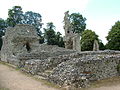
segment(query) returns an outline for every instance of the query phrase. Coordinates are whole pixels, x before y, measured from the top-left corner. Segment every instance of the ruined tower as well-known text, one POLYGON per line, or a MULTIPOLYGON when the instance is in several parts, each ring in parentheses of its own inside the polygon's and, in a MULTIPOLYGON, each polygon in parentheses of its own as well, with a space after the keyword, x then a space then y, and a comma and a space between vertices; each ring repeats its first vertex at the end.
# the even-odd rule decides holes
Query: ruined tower
POLYGON ((64 26, 65 34, 64 38, 65 48, 70 49, 76 50, 77 51, 81 51, 80 44, 80 35, 77 33, 73 32, 72 25, 71 27, 69 16, 69 11, 67 11, 66 13, 65 11, 64 22, 64 26))

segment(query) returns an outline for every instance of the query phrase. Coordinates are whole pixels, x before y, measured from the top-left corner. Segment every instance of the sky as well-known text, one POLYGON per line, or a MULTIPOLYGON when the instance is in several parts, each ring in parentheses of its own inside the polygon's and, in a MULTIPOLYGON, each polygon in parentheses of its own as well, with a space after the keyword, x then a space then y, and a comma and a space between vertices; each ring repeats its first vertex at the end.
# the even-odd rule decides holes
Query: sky
POLYGON ((8 9, 12 9, 13 6, 21 6, 23 10, 23 12, 30 11, 37 12, 35 13, 40 13, 42 17, 42 22, 44 23, 43 27, 45 27, 47 22, 53 22, 53 23, 56 27, 56 31, 59 31, 64 35, 63 23, 64 13, 65 12, 69 10, 71 15, 71 13, 77 13, 79 12, 81 14, 87 19, 86 22, 87 25, 86 28, 96 32, 96 33, 99 37, 99 39, 101 39, 104 44, 107 43, 106 38, 105 38, 108 34, 108 33, 113 25, 119 20, 120 20, 120 4, 120 0, 1 0, 0 5, 0 18, 6 19, 8 16, 8 9))

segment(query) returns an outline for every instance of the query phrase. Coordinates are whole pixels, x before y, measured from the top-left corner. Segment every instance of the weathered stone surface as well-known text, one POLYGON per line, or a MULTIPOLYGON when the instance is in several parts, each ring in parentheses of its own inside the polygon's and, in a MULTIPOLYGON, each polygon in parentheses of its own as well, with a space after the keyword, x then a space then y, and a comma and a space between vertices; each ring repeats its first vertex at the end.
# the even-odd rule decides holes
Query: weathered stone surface
POLYGON ((20 53, 25 52, 31 52, 34 48, 34 44, 37 44, 38 40, 37 32, 36 31, 34 27, 30 25, 16 25, 15 27, 11 28, 7 28, 5 35, 3 39, 3 45, 1 51, 1 60, 3 61, 7 61, 5 62, 9 61, 7 59, 11 58, 13 55, 13 57, 20 53))
POLYGON ((93 51, 99 51, 99 45, 97 40, 94 40, 93 49, 93 51))
POLYGON ((64 22, 65 26, 64 24, 65 35, 64 40, 65 44, 65 48, 70 49, 72 49, 77 51, 81 51, 80 42, 80 35, 74 32, 73 33, 73 29, 70 23, 69 15, 69 11, 67 11, 66 13, 65 11, 64 22))
POLYGON ((65 62, 63 62, 60 64, 55 68, 54 67, 53 73, 50 74, 48 78, 49 78, 50 81, 60 85, 64 85, 65 84, 70 85, 75 84, 76 86, 76 82, 78 86, 82 87, 84 86, 83 83, 81 83, 83 82, 90 81, 98 80, 108 78, 115 76, 118 76, 118 72, 117 69, 116 69, 119 63, 118 63, 120 60, 120 55, 106 55, 108 56, 104 55, 87 55, 87 56, 79 58, 74 58, 69 60, 65 62), (79 80, 79 83, 78 82, 79 80), (80 81, 83 81, 81 82, 80 81))
POLYGON ((43 59, 30 59, 26 61, 25 60, 24 71, 28 72, 32 74, 35 74, 40 75, 46 78, 51 82, 61 85, 65 86, 66 85, 72 85, 76 87, 84 87, 88 86, 90 81, 98 80, 115 76, 118 76, 119 74, 118 70, 117 69, 120 59, 120 51, 98 51, 100 52, 92 51, 93 52, 88 51, 86 52, 79 52, 63 55, 61 55, 50 57, 43 59), (52 71, 51 72, 46 74, 45 72, 48 70, 52 71))

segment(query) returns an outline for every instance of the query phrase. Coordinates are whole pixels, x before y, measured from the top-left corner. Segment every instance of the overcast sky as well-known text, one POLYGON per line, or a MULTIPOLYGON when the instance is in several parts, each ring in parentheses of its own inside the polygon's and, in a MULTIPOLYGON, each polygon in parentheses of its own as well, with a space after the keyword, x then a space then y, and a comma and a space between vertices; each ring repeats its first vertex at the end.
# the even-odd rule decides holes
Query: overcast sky
POLYGON ((8 9, 10 9, 14 6, 18 6, 17 5, 21 6, 24 12, 28 11, 32 11, 38 13, 40 13, 42 16, 43 23, 51 22, 52 21, 56 27, 56 31, 60 31, 63 35, 64 33, 63 26, 63 22, 64 12, 68 10, 70 11, 70 13, 76 12, 76 13, 78 12, 84 16, 87 20, 86 22, 87 26, 87 29, 90 29, 96 32, 96 34, 98 34, 100 39, 105 43, 107 42, 105 37, 107 36, 108 32, 111 28, 111 27, 116 21, 120 20, 120 0, 1 0, 0 5, 0 18, 6 19, 8 14, 8 9))

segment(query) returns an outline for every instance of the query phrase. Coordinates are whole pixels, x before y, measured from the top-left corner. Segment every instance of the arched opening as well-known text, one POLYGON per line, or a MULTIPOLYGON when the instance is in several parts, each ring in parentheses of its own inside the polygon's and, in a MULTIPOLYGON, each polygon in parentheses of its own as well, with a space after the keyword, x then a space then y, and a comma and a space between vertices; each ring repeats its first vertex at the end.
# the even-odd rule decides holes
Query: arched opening
POLYGON ((31 50, 29 42, 28 41, 25 45, 28 53, 29 52, 31 51, 31 50))

